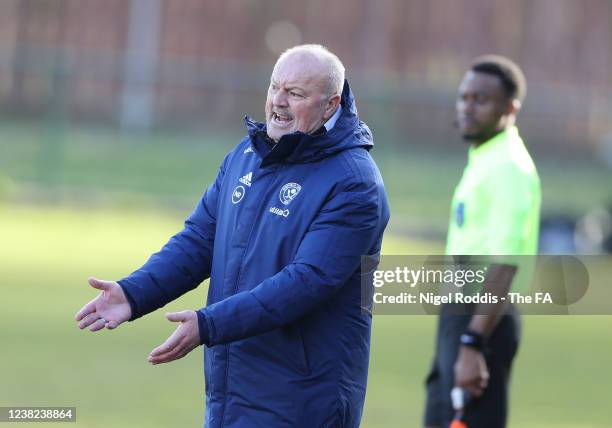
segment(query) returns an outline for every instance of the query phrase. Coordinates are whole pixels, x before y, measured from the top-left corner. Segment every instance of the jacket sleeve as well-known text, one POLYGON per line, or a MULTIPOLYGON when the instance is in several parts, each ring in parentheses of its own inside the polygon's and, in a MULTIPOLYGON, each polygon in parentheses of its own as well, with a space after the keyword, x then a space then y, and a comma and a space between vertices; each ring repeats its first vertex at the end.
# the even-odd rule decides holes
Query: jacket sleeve
POLYGON ((334 295, 358 269, 363 255, 370 250, 380 237, 388 219, 384 189, 376 183, 354 183, 347 185, 326 202, 304 236, 292 262, 275 275, 265 280, 249 291, 241 292, 198 311, 202 343, 210 346, 231 342, 263 333, 289 323, 303 316, 334 295))
POLYGON ((124 291, 132 309, 132 316, 130 320, 134 320, 163 306, 198 286, 202 282, 210 276, 217 214, 219 193, 229 155, 224 160, 213 184, 207 189, 199 202, 184 224, 184 228, 170 239, 159 252, 153 254, 143 266, 118 282, 124 291))

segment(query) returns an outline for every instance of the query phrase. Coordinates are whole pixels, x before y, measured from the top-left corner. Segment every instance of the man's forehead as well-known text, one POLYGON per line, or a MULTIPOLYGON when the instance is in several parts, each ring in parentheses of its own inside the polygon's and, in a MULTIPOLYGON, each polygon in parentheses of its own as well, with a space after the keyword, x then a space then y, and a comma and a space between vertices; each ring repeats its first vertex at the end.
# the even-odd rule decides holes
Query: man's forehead
POLYGON ((504 91, 500 80, 497 76, 487 73, 477 72, 470 70, 465 75, 460 85, 459 90, 460 93, 471 92, 486 93, 499 92, 504 91))
POLYGON ((304 55, 295 54, 285 58, 281 58, 274 67, 270 80, 288 85, 324 85, 326 79, 324 73, 321 63, 314 58, 304 55))

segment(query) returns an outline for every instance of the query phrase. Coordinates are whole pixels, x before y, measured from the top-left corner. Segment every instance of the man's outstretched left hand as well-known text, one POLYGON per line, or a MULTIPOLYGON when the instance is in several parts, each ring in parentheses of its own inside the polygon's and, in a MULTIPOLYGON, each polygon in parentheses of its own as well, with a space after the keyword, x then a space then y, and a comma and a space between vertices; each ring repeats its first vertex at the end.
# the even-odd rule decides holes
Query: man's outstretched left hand
POLYGON ((198 319, 196 312, 188 310, 184 311, 166 314, 166 318, 172 322, 179 322, 181 323, 165 342, 153 350, 148 357, 148 361, 154 365, 173 361, 183 357, 200 345, 200 341, 198 319))

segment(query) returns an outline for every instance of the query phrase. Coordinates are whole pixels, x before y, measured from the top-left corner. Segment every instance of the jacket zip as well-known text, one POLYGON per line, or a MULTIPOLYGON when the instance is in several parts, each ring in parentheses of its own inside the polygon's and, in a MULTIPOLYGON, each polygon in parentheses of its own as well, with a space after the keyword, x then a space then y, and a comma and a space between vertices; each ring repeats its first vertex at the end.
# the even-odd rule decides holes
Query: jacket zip
MULTIPOLYGON (((226 345, 226 359, 225 382, 224 381, 225 389, 225 396, 227 397, 229 377, 229 360, 231 343, 226 345)), ((257 216, 253 221, 253 224, 249 232, 249 236, 245 244, 245 247, 242 254, 242 258, 244 261, 244 256, 250 244, 253 231, 258 218, 257 216)), ((243 264, 241 264, 238 273, 234 286, 231 292, 230 296, 235 295, 243 272, 243 264)), ((221 427, 223 427, 226 412, 227 400, 224 399, 221 420, 221 427)), ((260 202, 256 214, 258 217, 262 212, 261 208, 267 198, 263 197, 260 202)), ((278 172, 285 168, 281 165, 274 171, 269 172, 278 172)), ((255 182, 255 176, 251 181, 255 182)))

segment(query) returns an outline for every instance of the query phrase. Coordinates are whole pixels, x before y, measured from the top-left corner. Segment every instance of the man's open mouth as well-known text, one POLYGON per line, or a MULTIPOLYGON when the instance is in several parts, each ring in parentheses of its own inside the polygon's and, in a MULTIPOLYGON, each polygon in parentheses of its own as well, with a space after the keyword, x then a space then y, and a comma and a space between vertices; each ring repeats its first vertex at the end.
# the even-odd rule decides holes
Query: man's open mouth
POLYGON ((293 120, 293 118, 289 115, 280 114, 276 112, 272 112, 272 118, 275 124, 281 125, 285 125, 293 120))

